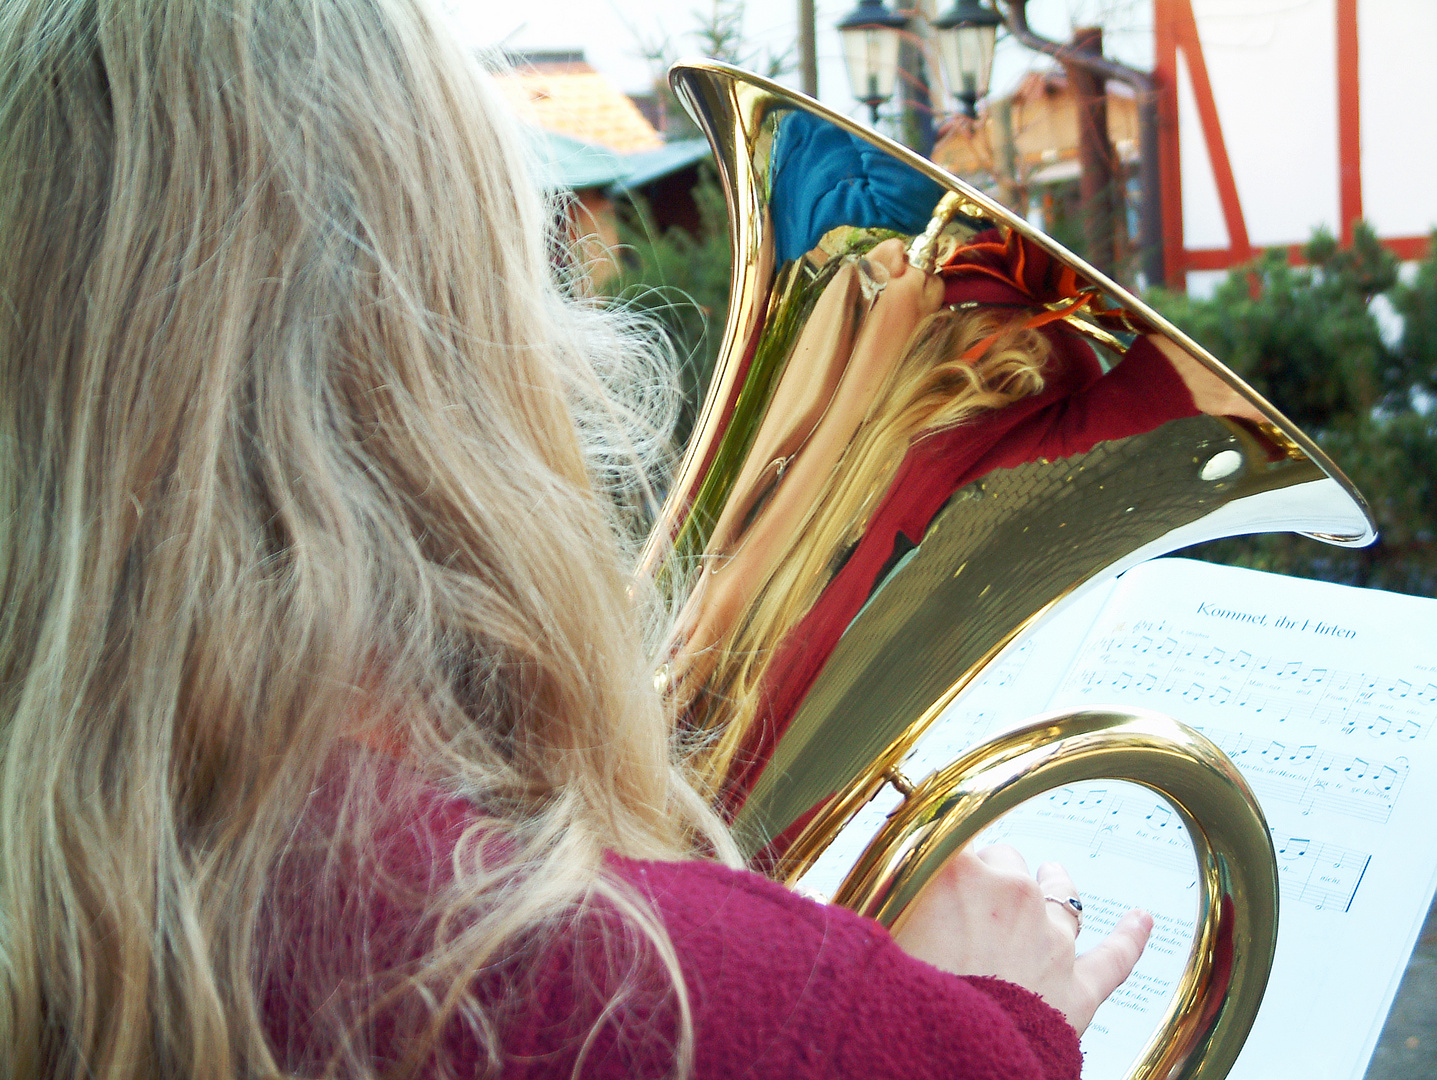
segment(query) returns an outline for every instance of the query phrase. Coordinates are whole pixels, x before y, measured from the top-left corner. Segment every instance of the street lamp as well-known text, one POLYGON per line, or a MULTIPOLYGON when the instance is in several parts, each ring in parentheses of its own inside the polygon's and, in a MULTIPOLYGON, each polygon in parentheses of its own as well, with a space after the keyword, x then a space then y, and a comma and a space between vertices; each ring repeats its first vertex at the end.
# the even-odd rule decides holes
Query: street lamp
POLYGON ((860 0, 859 5, 837 24, 843 42, 847 69, 853 96, 869 106, 873 125, 877 124, 879 106, 893 96, 898 66, 900 34, 907 24, 906 18, 886 8, 881 0, 860 0))
POLYGON ((976 101, 987 93, 995 47, 997 29, 1003 20, 999 13, 981 0, 956 0, 952 8, 931 23, 937 33, 938 51, 946 83, 954 95, 963 103, 965 115, 976 119, 976 101))

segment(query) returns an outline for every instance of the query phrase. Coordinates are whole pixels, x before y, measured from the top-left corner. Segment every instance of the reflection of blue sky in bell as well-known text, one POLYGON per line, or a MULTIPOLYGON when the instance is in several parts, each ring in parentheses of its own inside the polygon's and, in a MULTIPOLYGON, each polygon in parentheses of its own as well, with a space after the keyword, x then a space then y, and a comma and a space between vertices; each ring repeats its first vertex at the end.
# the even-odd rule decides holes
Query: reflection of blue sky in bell
MULTIPOLYGON (((642 56, 639 42, 671 42, 671 56, 695 55, 701 50, 692 32, 709 4, 699 0, 550 0, 528 7, 488 0, 443 0, 473 42, 491 45, 503 43, 514 49, 584 49, 587 60, 627 93, 644 93, 652 86, 653 72, 642 56)), ((1067 38, 1074 26, 1102 24, 1108 56, 1143 67, 1151 65, 1151 0, 1031 0, 1028 22, 1036 32, 1052 38, 1067 38)), ((850 96, 836 24, 854 5, 854 0, 815 0, 820 97, 830 108, 864 121, 868 111, 850 96)), ((745 9, 745 35, 750 48, 781 55, 796 40, 796 0, 780 3, 750 2, 745 9)), ((994 66, 993 90, 1006 93, 1028 71, 1049 66, 1048 61, 1004 36, 1000 40, 994 66)), ((780 81, 796 86, 798 78, 790 73, 780 81)))

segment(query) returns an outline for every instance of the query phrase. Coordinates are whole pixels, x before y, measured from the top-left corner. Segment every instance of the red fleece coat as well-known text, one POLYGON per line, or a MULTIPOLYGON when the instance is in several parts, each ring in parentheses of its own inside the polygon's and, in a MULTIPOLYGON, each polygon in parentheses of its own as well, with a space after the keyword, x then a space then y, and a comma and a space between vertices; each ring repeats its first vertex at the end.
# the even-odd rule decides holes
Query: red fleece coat
MULTIPOLYGON (((673 943, 693 1011, 696 1080, 832 1078, 926 1080, 1077 1080, 1081 1065, 1076 1034, 1060 1014, 1020 987, 994 979, 953 977, 907 955, 877 923, 805 898, 753 874, 699 862, 665 863, 612 859, 616 873, 654 906, 673 943)), ((378 866, 321 877, 318 854, 292 859, 277 878, 266 922, 266 944, 280 934, 279 959, 262 979, 261 998, 271 1043, 284 1067, 305 1076, 319 1073, 333 1047, 320 1018, 347 1000, 354 985, 387 985, 383 972, 410 972, 432 930, 411 914, 450 879, 454 845, 475 816, 470 803, 433 794, 420 800, 418 813, 383 836, 378 866)), ((644 950, 624 946, 617 919, 601 909, 542 947, 475 976, 477 996, 490 1007, 508 1002, 501 1076, 515 1080, 569 1077, 582 1043, 614 987, 627 979, 634 989, 614 1020, 600 1025, 579 1074, 593 1080, 634 1080, 668 1074, 676 1013, 660 967, 623 960, 644 950)), ((424 1077, 484 1075, 484 1060, 470 1023, 461 1015, 450 1024, 441 1043, 448 1073, 433 1061, 424 1077)), ((395 1003, 373 1014, 362 1030, 377 1065, 397 1061, 406 1006, 395 1003)))

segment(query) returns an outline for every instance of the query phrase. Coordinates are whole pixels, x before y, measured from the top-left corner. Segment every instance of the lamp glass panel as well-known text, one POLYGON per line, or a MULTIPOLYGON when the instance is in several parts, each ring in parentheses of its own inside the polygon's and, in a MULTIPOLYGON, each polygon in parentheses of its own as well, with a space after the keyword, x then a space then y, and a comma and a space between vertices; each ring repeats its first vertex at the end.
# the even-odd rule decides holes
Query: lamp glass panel
POLYGON ((961 25, 954 28, 946 28, 937 32, 939 54, 945 80, 951 93, 959 97, 970 92, 975 99, 986 96, 990 79, 993 56, 996 42, 996 26, 961 25))
POLYGON ((861 101, 886 101, 892 97, 896 82, 899 48, 899 33, 892 28, 876 27, 860 27, 841 31, 851 90, 854 97, 861 101))
POLYGON ((950 94, 960 97, 965 89, 964 82, 965 73, 959 49, 959 32, 953 29, 941 29, 936 32, 938 53, 944 81, 950 94))
POLYGON ((956 35, 964 72, 973 76, 978 97, 985 96, 988 88, 996 41, 996 26, 959 27, 956 35))

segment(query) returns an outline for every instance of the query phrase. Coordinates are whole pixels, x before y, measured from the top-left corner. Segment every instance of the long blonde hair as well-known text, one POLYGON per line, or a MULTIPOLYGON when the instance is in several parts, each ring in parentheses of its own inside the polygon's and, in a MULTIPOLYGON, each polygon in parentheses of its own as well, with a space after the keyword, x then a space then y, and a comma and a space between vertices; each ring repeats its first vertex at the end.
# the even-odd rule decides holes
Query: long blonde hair
MULTIPOLYGON (((267 888, 317 785, 341 762, 400 756, 414 775, 469 798, 503 826, 505 867, 456 854, 456 884, 427 901, 435 930, 419 974, 402 985, 427 1003, 421 1036, 459 1009, 483 1013, 466 988, 495 954, 597 897, 616 907, 673 978, 674 958, 654 917, 603 872, 602 852, 657 858, 730 848, 720 826, 674 765, 611 515, 591 482, 632 458, 630 431, 595 374, 642 349, 607 321, 562 300, 545 263, 545 207, 527 189, 518 148, 482 75, 414 0, 6 0, 0 21, 0 637, 0 1073, 14 1078, 226 1078, 275 1072, 254 987, 267 961, 257 944, 267 888)), ((356 767, 338 821, 359 849, 387 810, 356 767)), ((363 1033, 341 1032, 344 1072, 367 1073, 363 1033)), ((493 1069, 502 1061, 502 1016, 475 1021, 493 1069)), ((683 1020, 674 1059, 682 1070, 690 1049, 683 1020)))

